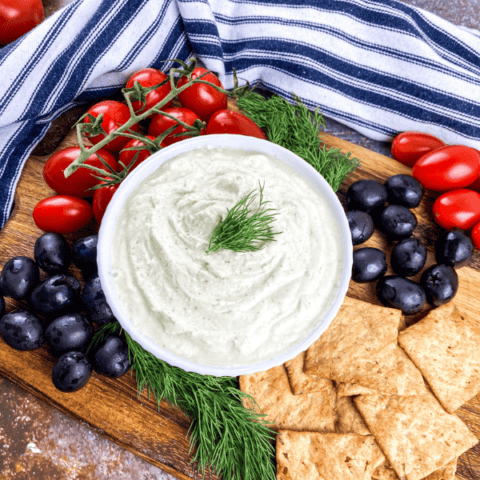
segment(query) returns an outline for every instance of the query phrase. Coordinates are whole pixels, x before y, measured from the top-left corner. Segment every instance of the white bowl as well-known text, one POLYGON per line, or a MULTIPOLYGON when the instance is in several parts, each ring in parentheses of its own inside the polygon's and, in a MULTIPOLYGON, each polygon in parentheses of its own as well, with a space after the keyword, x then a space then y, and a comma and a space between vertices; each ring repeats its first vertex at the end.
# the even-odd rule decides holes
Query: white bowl
POLYGON ((108 303, 123 329, 137 342, 156 357, 185 370, 217 376, 235 376, 263 371, 282 364, 295 357, 314 343, 328 327, 340 308, 347 292, 351 276, 353 253, 351 234, 344 210, 332 188, 316 170, 302 159, 287 149, 262 139, 238 135, 224 135, 201 136, 179 142, 154 154, 141 164, 124 180, 112 199, 102 220, 98 244, 98 271, 102 287, 108 303), (135 327, 123 308, 115 288, 111 271, 111 245, 120 212, 128 197, 142 181, 156 170, 159 166, 180 154, 207 146, 234 148, 271 155, 291 166, 313 186, 325 199, 337 223, 341 240, 341 276, 334 300, 324 316, 320 318, 316 327, 294 346, 269 360, 249 365, 235 366, 218 366, 196 363, 175 354, 161 347, 135 327))

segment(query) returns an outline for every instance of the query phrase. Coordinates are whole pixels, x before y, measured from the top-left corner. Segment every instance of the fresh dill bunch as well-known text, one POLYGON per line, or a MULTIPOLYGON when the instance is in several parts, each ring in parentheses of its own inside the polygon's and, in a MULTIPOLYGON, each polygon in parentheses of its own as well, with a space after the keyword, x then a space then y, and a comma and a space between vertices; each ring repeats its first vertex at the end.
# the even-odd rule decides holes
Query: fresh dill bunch
POLYGON ((274 211, 274 209, 266 208, 267 201, 263 201, 263 192, 264 186, 259 184, 260 196, 258 208, 253 213, 250 207, 257 197, 253 190, 239 201, 232 209, 228 211, 227 215, 216 228, 213 233, 210 240, 207 252, 216 251, 221 248, 232 250, 237 252, 246 251, 253 251, 261 249, 266 242, 275 240, 274 236, 282 232, 273 232, 271 228, 271 223, 276 220, 274 217, 279 213, 268 213, 274 211))
POLYGON ((312 112, 303 104, 298 96, 293 95, 297 105, 291 104, 281 96, 275 95, 267 99, 252 90, 237 100, 237 106, 260 127, 266 129, 269 140, 290 150, 302 158, 315 168, 325 179, 330 185, 334 191, 338 190, 343 180, 361 164, 357 158, 352 158, 350 153, 344 154, 338 149, 333 148, 327 149, 323 144, 318 131, 325 126, 324 118, 318 110, 312 112))
MULTIPOLYGON (((180 408, 191 421, 189 432, 190 452, 196 449, 192 461, 203 476, 208 471, 219 476, 224 480, 275 480, 276 475, 275 460, 275 448, 272 441, 276 432, 268 428, 264 416, 244 407, 243 403, 244 399, 251 405, 256 405, 254 398, 238 389, 238 379, 231 377, 217 377, 188 372, 168 364, 144 349, 125 332, 126 340, 132 365, 131 369, 135 374, 139 396, 145 390, 154 397, 159 405, 163 398, 171 407, 180 408)), ((123 330, 118 322, 112 322, 98 329, 90 346, 94 346, 112 333, 119 333, 123 330)))

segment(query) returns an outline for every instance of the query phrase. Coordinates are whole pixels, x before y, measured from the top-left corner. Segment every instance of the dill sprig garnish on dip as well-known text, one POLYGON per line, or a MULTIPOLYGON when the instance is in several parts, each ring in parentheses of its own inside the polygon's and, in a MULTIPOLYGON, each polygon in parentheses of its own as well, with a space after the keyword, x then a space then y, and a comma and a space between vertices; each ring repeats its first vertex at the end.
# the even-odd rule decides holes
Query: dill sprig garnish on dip
POLYGON ((228 211, 227 215, 215 229, 210 240, 207 252, 216 251, 221 248, 232 250, 237 252, 258 250, 262 248, 266 242, 275 241, 274 236, 282 232, 272 232, 271 223, 276 220, 274 217, 279 213, 269 213, 275 210, 264 206, 269 202, 263 200, 263 193, 264 185, 259 185, 260 195, 258 208, 252 212, 251 207, 257 196, 253 191, 249 193, 238 202, 232 209, 228 211))
POLYGON ((359 166, 359 160, 351 157, 350 153, 344 154, 337 148, 327 149, 319 135, 319 127, 325 127, 325 122, 321 113, 317 110, 312 112, 302 103, 300 98, 293 94, 296 105, 291 104, 280 96, 274 95, 268 99, 253 91, 249 91, 237 100, 237 106, 260 127, 265 128, 270 141, 286 148, 301 157, 316 169, 330 185, 334 191, 338 190, 343 180, 359 166))
MULTIPOLYGON (((192 460, 203 475, 210 471, 226 480, 275 480, 275 448, 272 442, 275 432, 268 428, 263 414, 259 414, 243 406, 243 398, 256 405, 255 399, 238 388, 238 380, 233 377, 217 377, 189 372, 177 367, 172 366, 145 350, 124 331, 135 376, 139 395, 145 390, 154 397, 159 405, 163 398, 170 406, 180 408, 192 422, 189 431, 190 451, 196 450, 192 460)), ((119 322, 111 322, 100 328, 95 334, 89 350, 113 333, 123 333, 119 322)))

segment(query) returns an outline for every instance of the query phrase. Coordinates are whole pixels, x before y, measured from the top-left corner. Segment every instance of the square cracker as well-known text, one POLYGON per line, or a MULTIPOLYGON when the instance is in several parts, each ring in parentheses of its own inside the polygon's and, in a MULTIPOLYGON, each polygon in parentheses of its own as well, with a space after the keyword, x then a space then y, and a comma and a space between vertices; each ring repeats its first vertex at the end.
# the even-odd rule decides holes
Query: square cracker
POLYGON ((372 389, 357 384, 337 382, 336 385, 337 396, 342 397, 347 397, 364 394, 373 394, 378 392, 372 389))
POLYGON ((356 407, 350 397, 337 397, 336 406, 336 413, 337 417, 335 427, 335 432, 344 434, 351 433, 362 435, 370 435, 368 428, 356 407))
POLYGON ((328 328, 322 335, 307 351, 304 368, 305 374, 314 375, 344 383, 356 384, 384 394, 408 395, 426 394, 427 390, 423 379, 419 371, 397 343, 399 323, 402 317, 401 311, 377 306, 347 297, 337 315, 328 328))
POLYGON ((427 395, 402 397, 398 396, 368 395, 355 397, 355 403, 370 430, 393 468, 401 479, 412 480, 419 480, 444 467, 477 443, 477 439, 457 416, 446 412, 431 393, 427 395))
MULTIPOLYGON (((423 479, 424 480, 455 480, 456 467, 457 463, 457 458, 444 467, 434 472, 423 479)), ((372 480, 399 480, 399 478, 394 471, 387 461, 386 461, 381 465, 373 472, 372 476, 372 480)))
POLYGON ((385 457, 372 436, 365 436, 350 434, 323 434, 308 432, 281 431, 276 440, 277 480, 370 480, 372 473, 379 464, 383 462, 385 457))
POLYGON ((293 359, 285 363, 286 368, 290 385, 294 395, 298 395, 312 393, 317 393, 326 390, 331 390, 333 387, 332 381, 330 380, 315 376, 304 374, 304 366, 305 352, 303 352, 293 359))
MULTIPOLYGON (((333 385, 329 390, 325 389, 321 392, 301 395, 294 395, 290 387, 285 367, 282 365, 268 370, 250 375, 240 375, 240 389, 244 392, 249 394, 258 402, 255 408, 257 412, 266 414, 265 420, 271 424, 273 429, 304 430, 323 432, 333 432, 335 427, 335 405, 336 393, 333 385)), ((249 401, 245 399, 245 405, 248 409, 253 407, 249 401)))
POLYGON ((452 413, 480 391, 480 323, 465 315, 454 303, 451 302, 433 310, 423 319, 399 334, 399 343, 422 373, 439 401, 448 412, 452 413))

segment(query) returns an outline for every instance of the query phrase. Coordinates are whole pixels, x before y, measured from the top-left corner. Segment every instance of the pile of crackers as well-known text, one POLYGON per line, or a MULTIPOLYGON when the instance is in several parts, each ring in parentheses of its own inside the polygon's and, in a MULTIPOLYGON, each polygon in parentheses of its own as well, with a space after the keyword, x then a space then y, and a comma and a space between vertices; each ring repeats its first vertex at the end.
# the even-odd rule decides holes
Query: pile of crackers
POLYGON ((477 439, 454 412, 480 391, 480 323, 462 313, 453 302, 433 310, 421 321, 406 329, 401 311, 377 306, 347 297, 337 316, 326 331, 308 350, 285 364, 267 371, 240 377, 240 388, 256 400, 257 406, 246 401, 248 407, 264 413, 268 421, 279 433, 276 440, 277 480, 454 480, 457 458, 477 443, 477 439))

